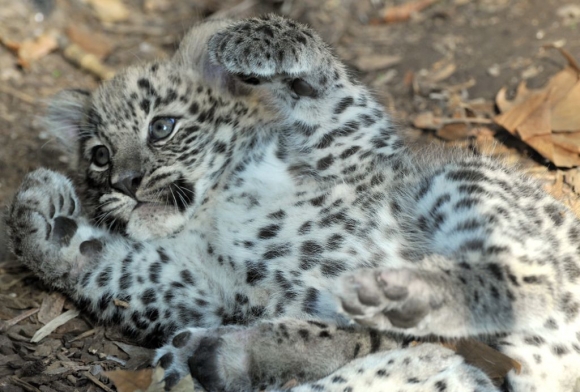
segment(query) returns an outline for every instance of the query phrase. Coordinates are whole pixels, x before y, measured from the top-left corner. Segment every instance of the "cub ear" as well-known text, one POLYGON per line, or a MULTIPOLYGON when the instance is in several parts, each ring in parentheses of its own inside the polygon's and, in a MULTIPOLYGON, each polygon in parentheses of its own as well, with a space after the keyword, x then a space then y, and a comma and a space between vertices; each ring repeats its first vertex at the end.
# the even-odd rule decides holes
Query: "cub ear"
POLYGON ((188 32, 181 42, 179 48, 174 57, 173 60, 182 66, 188 67, 194 69, 202 76, 204 80, 222 91, 228 91, 233 94, 238 95, 246 95, 250 91, 246 85, 241 83, 221 66, 212 62, 209 58, 208 49, 208 42, 212 36, 228 27, 233 21, 226 19, 218 19, 206 21, 195 26, 188 32))
POLYGON ((90 101, 90 92, 85 90, 77 89, 71 89, 59 92, 49 102, 45 119, 45 124, 48 132, 55 136, 67 154, 78 155, 79 151, 79 139, 81 135, 83 124, 83 120, 90 101))

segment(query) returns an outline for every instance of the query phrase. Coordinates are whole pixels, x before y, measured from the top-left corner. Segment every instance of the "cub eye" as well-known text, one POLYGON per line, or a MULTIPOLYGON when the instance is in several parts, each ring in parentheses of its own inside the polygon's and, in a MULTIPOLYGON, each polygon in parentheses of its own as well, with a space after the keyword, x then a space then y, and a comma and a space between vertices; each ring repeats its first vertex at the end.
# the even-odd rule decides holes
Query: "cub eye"
POLYGON ((172 132, 175 126, 176 120, 175 118, 167 117, 161 117, 153 119, 149 126, 149 136, 151 141, 155 142, 163 139, 169 136, 172 132))
POLYGON ((96 165, 101 167, 105 166, 109 163, 110 159, 110 156, 108 148, 102 145, 101 146, 97 146, 93 148, 92 153, 92 160, 96 165))

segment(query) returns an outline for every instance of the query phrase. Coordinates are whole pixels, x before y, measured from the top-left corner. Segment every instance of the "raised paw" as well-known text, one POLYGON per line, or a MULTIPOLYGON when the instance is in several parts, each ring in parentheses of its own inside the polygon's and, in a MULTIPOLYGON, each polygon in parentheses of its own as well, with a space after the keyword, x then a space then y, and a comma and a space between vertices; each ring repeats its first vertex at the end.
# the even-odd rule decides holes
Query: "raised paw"
MULTIPOLYGON (((66 277, 70 276, 73 261, 79 261, 72 257, 67 257, 67 251, 76 235, 81 221, 80 214, 81 206, 72 184, 65 176, 46 169, 39 169, 27 175, 16 195, 10 208, 8 223, 9 232, 13 249, 16 255, 22 259, 30 268, 38 272, 44 280, 57 286, 61 286, 66 277)), ((85 244, 84 249, 96 248, 85 244)), ((80 254, 78 245, 76 251, 80 254)))
POLYGON ((178 383, 180 379, 189 374, 208 391, 251 391, 251 384, 247 369, 248 362, 244 348, 244 329, 236 327, 221 327, 216 329, 188 328, 177 333, 172 339, 170 343, 157 350, 155 363, 165 369, 165 389, 169 390, 178 383))
POLYGON ((407 269, 394 269, 386 270, 367 269, 357 271, 343 280, 340 290, 337 294, 340 299, 343 311, 358 323, 380 329, 401 328, 405 329, 415 327, 422 321, 437 304, 432 294, 431 285, 428 278, 418 271, 407 269))
POLYGON ((295 97, 314 97, 331 81, 334 68, 334 62, 332 56, 324 43, 319 36, 307 27, 290 20, 274 15, 268 15, 263 17, 244 20, 233 24, 224 30, 214 35, 209 42, 209 54, 212 61, 224 67, 229 73, 239 76, 241 80, 249 84, 259 84, 277 79, 285 84, 291 91, 295 97), (316 78, 311 77, 316 74, 316 78))

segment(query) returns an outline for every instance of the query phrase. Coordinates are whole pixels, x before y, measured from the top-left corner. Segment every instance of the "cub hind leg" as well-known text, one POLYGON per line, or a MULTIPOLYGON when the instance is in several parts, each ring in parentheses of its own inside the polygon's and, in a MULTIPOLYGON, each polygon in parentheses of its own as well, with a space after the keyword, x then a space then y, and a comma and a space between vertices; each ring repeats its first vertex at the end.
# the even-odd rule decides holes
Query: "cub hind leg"
POLYGON ((285 387, 289 381, 302 384, 292 391, 380 391, 401 388, 410 391, 459 391, 474 390, 484 392, 496 391, 488 377, 480 371, 465 363, 463 359, 450 350, 438 345, 426 344, 410 348, 402 348, 403 338, 359 327, 342 328, 317 321, 283 319, 272 321, 264 321, 250 327, 238 326, 226 326, 213 329, 188 328, 176 334, 170 343, 157 352, 157 361, 166 371, 166 385, 175 385, 181 377, 190 372, 208 391, 251 391, 285 387))

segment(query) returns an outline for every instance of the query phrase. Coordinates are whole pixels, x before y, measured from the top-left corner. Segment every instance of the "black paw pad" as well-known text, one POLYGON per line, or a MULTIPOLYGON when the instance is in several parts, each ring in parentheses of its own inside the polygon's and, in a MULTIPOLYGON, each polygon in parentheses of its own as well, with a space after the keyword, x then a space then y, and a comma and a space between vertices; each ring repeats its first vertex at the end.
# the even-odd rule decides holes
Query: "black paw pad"
POLYGON ((407 288, 402 286, 389 286, 391 287, 387 287, 383 288, 383 292, 386 297, 391 300, 395 301, 399 301, 404 299, 408 296, 408 292, 409 293, 407 288))
POLYGON ((198 347, 193 354, 188 360, 188 364, 192 377, 200 382, 205 389, 209 391, 220 390, 222 389, 217 367, 217 354, 220 343, 219 339, 214 337, 204 337, 199 343, 198 347))
POLYGON ((167 375, 164 379, 165 385, 164 387, 165 391, 169 391, 179 383, 180 379, 180 377, 178 373, 174 372, 171 372, 167 374, 167 375))
POLYGON ((363 311, 360 307, 352 305, 348 302, 343 300, 341 302, 343 310, 346 312, 351 315, 355 316, 362 315, 365 313, 363 311))
POLYGON ((180 348, 186 345, 189 340, 191 336, 191 332, 187 331, 180 333, 173 338, 172 343, 174 347, 179 348, 180 348))
POLYGON ((428 314, 429 310, 428 305, 415 301, 410 301, 409 303, 404 305, 401 309, 395 309, 383 312, 387 317, 393 326, 400 328, 409 328, 414 327, 428 314))
POLYGON ((57 217, 54 221, 54 226, 52 235, 54 240, 61 245, 68 246, 78 227, 77 223, 73 220, 65 217, 57 217))
POLYGON ((103 245, 101 241, 96 239, 91 239, 93 240, 88 240, 81 243, 79 249, 81 255, 88 257, 93 257, 97 255, 102 251, 103 245))
POLYGON ((313 97, 315 95, 315 91, 313 87, 308 83, 302 79, 295 79, 291 82, 290 86, 293 92, 297 94, 299 96, 309 97, 313 97))
POLYGON ((173 362, 173 354, 171 353, 166 353, 160 358, 158 363, 163 369, 167 369, 173 362))

